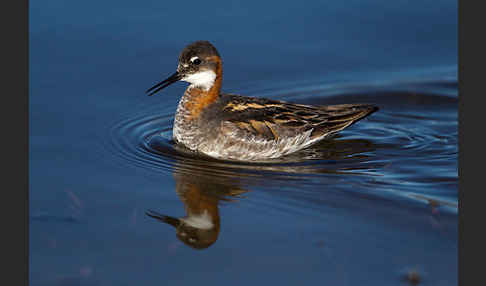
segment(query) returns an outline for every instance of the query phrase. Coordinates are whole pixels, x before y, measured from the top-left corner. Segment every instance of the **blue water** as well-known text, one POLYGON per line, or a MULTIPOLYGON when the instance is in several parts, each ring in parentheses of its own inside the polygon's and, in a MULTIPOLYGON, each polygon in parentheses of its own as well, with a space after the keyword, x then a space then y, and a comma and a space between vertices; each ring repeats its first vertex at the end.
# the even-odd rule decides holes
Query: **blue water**
POLYGON ((196 283, 245 285, 252 284, 402 285, 413 284, 408 274, 417 273, 420 285, 457 285, 457 215, 458 211, 457 134, 457 1, 308 1, 304 2, 226 1, 214 2, 194 1, 76 1, 30 1, 30 285, 187 285, 196 283), (250 164, 208 160, 181 151, 170 139, 174 111, 186 85, 179 82, 148 98, 143 91, 175 72, 178 54, 187 43, 202 39, 212 41, 224 60, 223 91, 308 104, 373 103, 381 110, 314 148, 274 163, 250 164), (146 215, 148 210, 179 218, 196 206, 218 212, 220 227, 209 246, 198 250, 178 238, 173 227, 146 215))

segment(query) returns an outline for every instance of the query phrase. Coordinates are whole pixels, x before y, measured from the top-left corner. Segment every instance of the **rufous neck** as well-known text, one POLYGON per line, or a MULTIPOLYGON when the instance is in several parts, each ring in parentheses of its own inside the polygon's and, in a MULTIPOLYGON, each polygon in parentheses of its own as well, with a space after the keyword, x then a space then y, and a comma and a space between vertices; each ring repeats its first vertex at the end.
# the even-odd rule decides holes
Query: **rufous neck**
POLYGON ((197 85, 192 85, 188 87, 185 94, 188 96, 188 100, 184 104, 184 108, 190 112, 190 118, 198 118, 199 115, 204 108, 213 103, 218 99, 220 94, 222 83, 222 65, 220 61, 217 64, 216 72, 216 76, 213 83, 208 90, 202 87, 198 87, 197 85))

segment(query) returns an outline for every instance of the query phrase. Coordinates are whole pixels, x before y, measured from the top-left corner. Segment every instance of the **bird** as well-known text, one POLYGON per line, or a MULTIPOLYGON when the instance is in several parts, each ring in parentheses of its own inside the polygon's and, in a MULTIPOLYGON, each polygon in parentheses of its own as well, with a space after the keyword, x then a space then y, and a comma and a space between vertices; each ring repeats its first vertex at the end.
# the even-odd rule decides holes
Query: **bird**
POLYGON ((184 81, 189 83, 178 104, 174 119, 172 134, 174 142, 198 153, 221 160, 253 162, 273 160, 298 151, 313 145, 325 138, 329 137, 377 111, 378 107, 371 104, 362 104, 308 105, 257 97, 252 97, 221 92, 223 71, 222 59, 218 51, 209 41, 202 40, 190 43, 180 52, 176 72, 147 90, 147 95, 151 96, 168 86, 178 81, 184 81))

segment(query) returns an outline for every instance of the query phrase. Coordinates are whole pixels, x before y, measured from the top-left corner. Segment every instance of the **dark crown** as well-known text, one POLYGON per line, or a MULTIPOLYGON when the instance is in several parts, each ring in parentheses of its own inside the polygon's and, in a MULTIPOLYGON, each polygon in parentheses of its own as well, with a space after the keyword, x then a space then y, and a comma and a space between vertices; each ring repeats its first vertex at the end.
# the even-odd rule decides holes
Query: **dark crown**
POLYGON ((192 57, 197 56, 205 58, 208 57, 212 56, 216 56, 220 57, 218 52, 214 46, 208 41, 196 41, 186 46, 182 51, 179 57, 179 61, 182 62, 188 62, 192 57))

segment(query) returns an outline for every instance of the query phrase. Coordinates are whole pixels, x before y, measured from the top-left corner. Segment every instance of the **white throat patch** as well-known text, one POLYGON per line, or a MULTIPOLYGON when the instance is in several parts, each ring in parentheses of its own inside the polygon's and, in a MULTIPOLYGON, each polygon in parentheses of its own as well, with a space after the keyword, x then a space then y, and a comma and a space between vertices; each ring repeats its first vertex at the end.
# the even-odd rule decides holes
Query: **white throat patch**
POLYGON ((209 229, 213 228, 213 224, 211 220, 211 216, 205 211, 203 214, 190 216, 187 218, 182 218, 181 220, 185 222, 187 224, 193 227, 200 229, 209 229))
POLYGON ((188 75, 181 79, 183 81, 189 82, 192 86, 202 87, 206 91, 210 89, 213 85, 216 78, 216 74, 212 71, 210 70, 207 70, 199 72, 189 75, 188 75))

